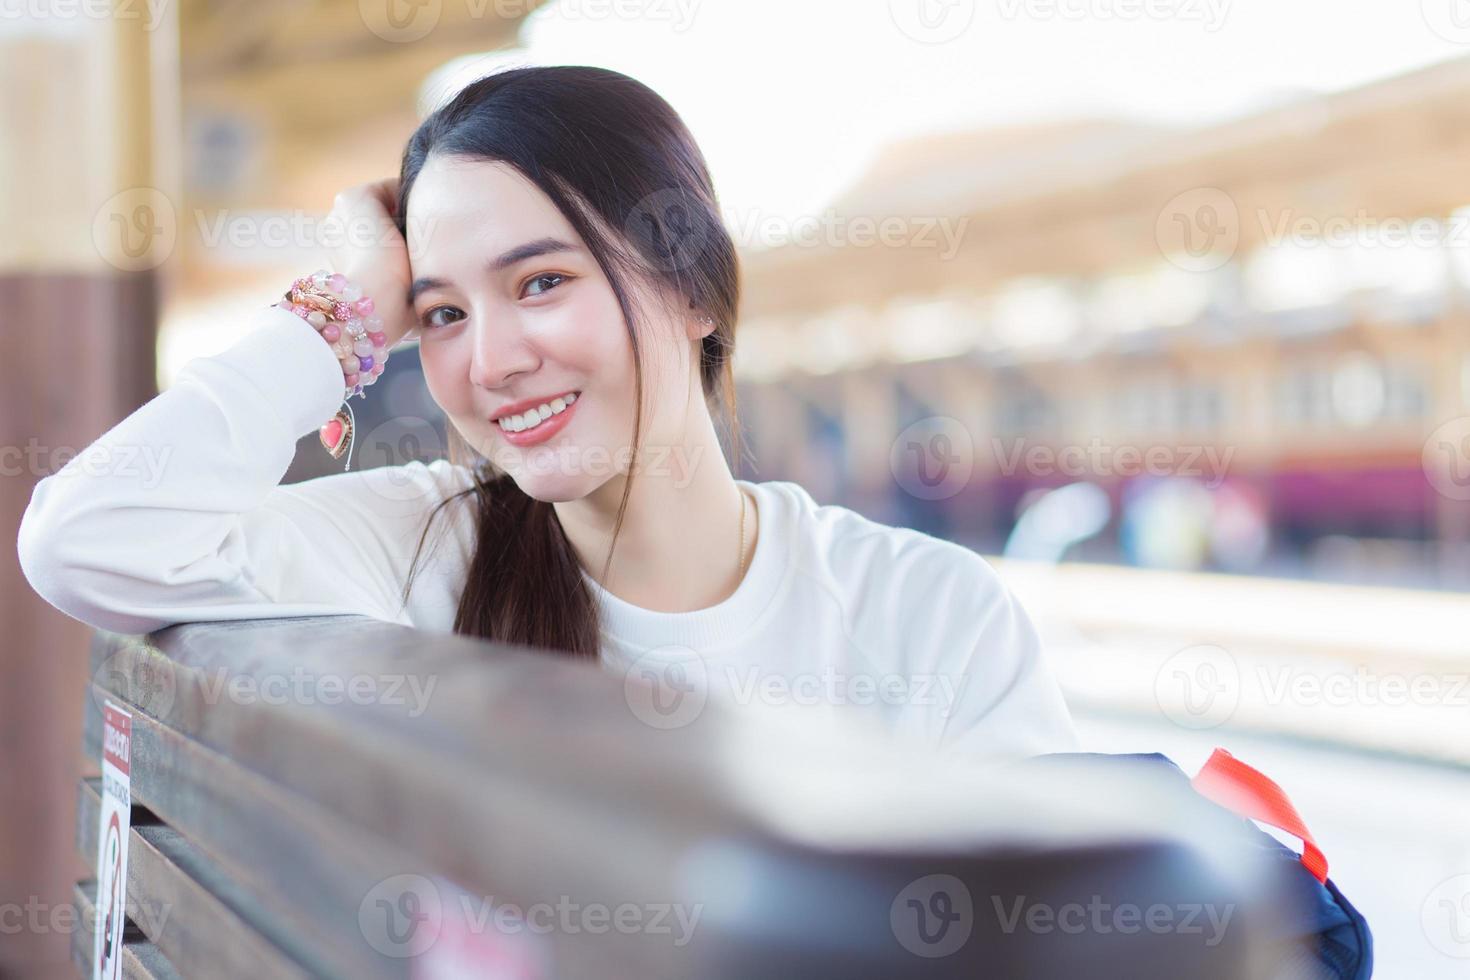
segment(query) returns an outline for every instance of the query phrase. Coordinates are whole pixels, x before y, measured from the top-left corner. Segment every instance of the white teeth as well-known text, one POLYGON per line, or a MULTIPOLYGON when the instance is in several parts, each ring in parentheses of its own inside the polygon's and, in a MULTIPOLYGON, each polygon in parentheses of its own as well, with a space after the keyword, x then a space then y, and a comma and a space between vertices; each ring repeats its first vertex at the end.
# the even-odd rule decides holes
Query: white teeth
POLYGON ((533 427, 553 415, 561 413, 576 400, 576 393, 570 393, 521 414, 503 417, 497 422, 504 431, 517 432, 533 427))

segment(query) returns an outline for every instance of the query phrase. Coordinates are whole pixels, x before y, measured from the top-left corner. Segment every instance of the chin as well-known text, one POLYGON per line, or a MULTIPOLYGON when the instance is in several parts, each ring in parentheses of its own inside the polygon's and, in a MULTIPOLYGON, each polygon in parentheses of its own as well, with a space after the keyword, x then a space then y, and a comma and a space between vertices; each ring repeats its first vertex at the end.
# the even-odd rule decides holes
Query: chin
POLYGON ((537 468, 530 459, 522 459, 509 472, 520 489, 529 496, 542 502, 555 503, 577 500, 589 495, 604 481, 589 473, 567 472, 558 467, 546 465, 537 468))

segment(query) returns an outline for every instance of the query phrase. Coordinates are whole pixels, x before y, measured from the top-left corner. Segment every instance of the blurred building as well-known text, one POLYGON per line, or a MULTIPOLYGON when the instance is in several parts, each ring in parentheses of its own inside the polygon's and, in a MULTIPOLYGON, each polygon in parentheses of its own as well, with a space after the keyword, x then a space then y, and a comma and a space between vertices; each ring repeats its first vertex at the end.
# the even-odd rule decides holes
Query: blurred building
POLYGON ((737 362, 760 475, 826 487, 830 497, 997 551, 1037 489, 1085 480, 1103 486, 1115 505, 1108 530, 1073 553, 1080 558, 1449 587, 1470 582, 1470 222, 1463 165, 1470 138, 1470 60, 1461 59, 1348 92, 1285 102, 1253 116, 1186 132, 1097 120, 930 138, 893 148, 803 236, 746 256, 746 307, 737 362), (916 450, 971 473, 932 494, 916 493, 900 473, 916 450), (1179 540, 1192 519, 1204 545, 1160 552, 1149 539, 1179 540), (927 442, 900 445, 899 434, 917 422, 927 442))

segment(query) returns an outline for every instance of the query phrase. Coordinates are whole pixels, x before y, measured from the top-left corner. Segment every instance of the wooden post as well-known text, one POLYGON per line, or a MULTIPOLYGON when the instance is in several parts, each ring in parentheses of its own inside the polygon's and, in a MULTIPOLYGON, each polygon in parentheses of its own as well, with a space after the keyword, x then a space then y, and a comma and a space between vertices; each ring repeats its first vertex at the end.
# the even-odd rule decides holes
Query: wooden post
MULTIPOLYGON (((173 149, 159 145, 155 134, 175 131, 176 5, 115 4, 104 18, 90 5, 61 8, 0 34, 0 158, 6 182, 0 202, 0 323, 6 348, 0 363, 0 457, 0 519, 13 541, 35 484, 156 393, 154 350, 160 266, 173 235, 154 233, 169 216, 137 209, 151 199, 176 200, 173 149)), ((0 558, 0 584, 7 641, 0 648, 0 740, 7 754, 0 781, 0 903, 29 903, 45 911, 72 904, 78 869, 72 822, 82 756, 80 738, 89 630, 50 607, 28 588, 12 546, 0 558)), ((51 976, 69 970, 71 937, 65 929, 26 927, 0 944, 0 975, 51 976)))

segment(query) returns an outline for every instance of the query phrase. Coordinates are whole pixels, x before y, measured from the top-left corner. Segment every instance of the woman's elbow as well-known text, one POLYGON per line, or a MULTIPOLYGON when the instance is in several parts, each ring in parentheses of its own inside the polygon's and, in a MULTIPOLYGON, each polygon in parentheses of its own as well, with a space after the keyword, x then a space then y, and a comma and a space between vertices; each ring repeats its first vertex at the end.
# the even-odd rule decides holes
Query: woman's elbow
POLYGON ((139 610, 125 608, 115 587, 115 577, 97 562, 97 541, 79 523, 55 520, 46 511, 37 508, 35 498, 22 517, 17 536, 17 556, 20 569, 32 590, 49 604, 66 615, 95 628, 125 634, 144 634, 171 624, 168 620, 139 610))

